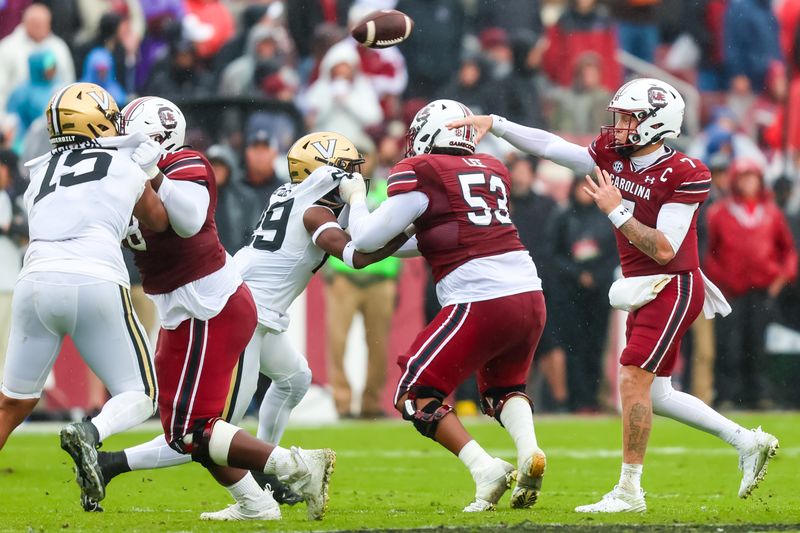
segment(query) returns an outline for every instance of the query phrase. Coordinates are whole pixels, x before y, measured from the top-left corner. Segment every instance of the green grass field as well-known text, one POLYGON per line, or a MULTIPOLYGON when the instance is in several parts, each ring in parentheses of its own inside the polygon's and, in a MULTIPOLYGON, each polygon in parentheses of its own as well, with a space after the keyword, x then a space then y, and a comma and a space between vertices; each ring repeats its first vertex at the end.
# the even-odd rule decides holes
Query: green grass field
MULTIPOLYGON (((493 528, 552 530, 544 525, 567 525, 581 529, 623 531, 641 523, 651 530, 676 530, 676 524, 692 524, 704 529, 725 524, 724 530, 800 530, 800 414, 734 415, 735 420, 749 427, 759 424, 779 437, 782 447, 760 488, 747 501, 736 498, 740 478, 734 451, 717 439, 668 420, 656 420, 643 479, 649 510, 645 515, 582 516, 571 511, 576 505, 593 502, 613 486, 619 474, 619 420, 608 417, 585 418, 563 417, 537 419, 538 440, 549 457, 541 501, 531 510, 509 510, 507 494, 496 512, 468 516, 460 511, 472 499, 474 486, 462 464, 402 422, 350 423, 311 429, 289 429, 284 442, 307 447, 333 446, 338 455, 328 515, 322 522, 307 522, 303 504, 283 509, 283 521, 275 523, 206 523, 198 520, 199 512, 223 508, 231 500, 197 464, 155 471, 135 472, 116 478, 109 487, 104 513, 83 513, 78 504, 78 490, 71 471, 71 460, 59 448, 57 434, 27 431, 14 434, 0 456, 0 530, 5 531, 193 531, 266 530, 270 531, 359 530, 454 527, 469 530, 493 528)), ((514 462, 512 443, 502 428, 492 421, 468 421, 468 427, 489 452, 514 462)), ((108 439, 103 448, 114 449, 149 439, 155 432, 137 432, 108 439)))

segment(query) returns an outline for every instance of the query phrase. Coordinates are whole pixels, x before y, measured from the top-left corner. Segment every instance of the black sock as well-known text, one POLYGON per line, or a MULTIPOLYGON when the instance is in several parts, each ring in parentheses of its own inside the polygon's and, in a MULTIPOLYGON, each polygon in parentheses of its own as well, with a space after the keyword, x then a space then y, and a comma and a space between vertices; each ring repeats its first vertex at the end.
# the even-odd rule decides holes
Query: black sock
POLYGON ((100 465, 104 480, 107 483, 116 476, 122 473, 132 471, 128 463, 126 454, 122 451, 116 452, 102 452, 98 453, 98 464, 100 465))

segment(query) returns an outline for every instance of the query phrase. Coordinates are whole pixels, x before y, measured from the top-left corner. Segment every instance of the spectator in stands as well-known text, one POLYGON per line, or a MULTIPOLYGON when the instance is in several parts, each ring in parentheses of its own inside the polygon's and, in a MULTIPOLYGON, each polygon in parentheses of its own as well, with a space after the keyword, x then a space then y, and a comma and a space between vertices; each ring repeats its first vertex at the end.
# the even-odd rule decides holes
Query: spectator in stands
POLYGON ((162 96, 166 98, 177 99, 184 99, 208 96, 213 92, 213 78, 204 68, 197 56, 194 44, 187 40, 180 40, 169 45, 169 53, 155 64, 150 74, 150 78, 143 88, 143 93, 162 96))
POLYGON ((511 42, 513 55, 512 70, 508 79, 502 84, 505 115, 508 119, 520 123, 529 124, 533 127, 545 127, 545 121, 542 98, 548 83, 540 68, 544 51, 547 47, 546 39, 529 31, 521 30, 511 35, 511 42))
POLYGON ((113 69, 111 73, 113 77, 121 86, 124 93, 132 92, 135 87, 134 82, 137 50, 141 39, 134 31, 130 19, 115 12, 110 12, 102 15, 97 26, 97 33, 89 40, 83 44, 77 46, 75 52, 76 65, 82 66, 82 75, 86 76, 86 61, 90 53, 100 50, 106 50, 111 54, 113 69))
MULTIPOLYGON (((88 43, 95 42, 98 35, 104 34, 104 19, 109 15, 116 15, 122 21, 120 33, 121 41, 127 53, 135 57, 145 33, 145 18, 141 0, 116 0, 112 1, 96 0, 79 0, 78 4, 81 26, 73 44, 78 48, 84 48, 83 56, 93 47, 85 48, 88 43)), ((76 55, 76 65, 81 65, 83 58, 76 55)), ((160 2, 147 2, 147 4, 154 5, 160 2)), ((118 72, 118 80, 124 78, 118 72)), ((76 48, 72 47, 75 54, 76 48)), ((119 61, 116 55, 115 60, 119 61)))
POLYGON ((56 72, 55 55, 50 49, 44 49, 32 53, 29 57, 29 78, 13 90, 8 98, 7 110, 17 115, 19 119, 17 131, 17 136, 15 149, 20 153, 22 139, 32 123, 42 115, 42 110, 46 108, 51 97, 57 89, 55 78, 56 72))
POLYGON ((22 264, 22 253, 21 246, 27 238, 27 231, 23 211, 20 204, 14 200, 23 193, 18 173, 18 159, 12 151, 3 148, 0 152, 0 375, 2 371, 10 331, 13 287, 22 264))
POLYGON ((245 163, 245 174, 242 188, 256 199, 250 213, 245 212, 243 216, 244 220, 250 221, 254 224, 273 192, 284 183, 278 173, 277 165, 285 165, 285 161, 279 160, 278 139, 277 132, 272 130, 267 116, 260 114, 256 114, 251 117, 246 130, 244 157, 245 163))
POLYGON ((740 131, 736 116, 728 107, 720 106, 714 109, 712 120, 706 128, 694 138, 686 151, 687 155, 701 160, 708 165, 714 157, 730 160, 741 157, 752 159, 766 167, 766 160, 761 150, 749 137, 740 131))
POLYGON ((409 15, 415 22, 414 38, 409 39, 399 46, 407 62, 409 74, 409 83, 406 93, 406 97, 432 99, 444 85, 455 77, 458 66, 456 51, 460 50, 465 29, 465 13, 461 0, 399 0, 397 9, 409 15))
POLYGON ((488 28, 502 28, 512 34, 522 31, 531 32, 539 36, 544 31, 541 18, 541 2, 537 0, 504 0, 500 3, 496 0, 478 0, 477 13, 475 21, 478 33, 488 28))
POLYGON ((283 69, 287 69, 287 51, 282 49, 280 45, 281 40, 280 33, 285 31, 281 28, 274 28, 258 24, 253 27, 250 32, 246 52, 230 64, 223 70, 218 89, 220 95, 231 96, 253 95, 259 93, 261 89, 256 79, 256 72, 260 71, 262 79, 264 72, 268 71, 272 74, 278 74, 283 69))
POLYGON ((555 300, 558 313, 550 313, 548 318, 554 321, 567 354, 567 376, 571 408, 579 412, 595 412, 599 411, 598 388, 601 378, 604 346, 607 335, 609 314, 608 305, 608 294, 618 263, 614 233, 605 221, 606 215, 594 208, 594 202, 584 189, 582 180, 575 179, 572 186, 570 201, 566 209, 557 214, 551 224, 547 241, 552 247, 551 253, 555 271, 554 283, 560 289, 549 294, 548 306, 555 300))
POLYGON ((740 92, 748 89, 760 94, 765 88, 767 71, 772 61, 784 61, 779 40, 779 28, 777 19, 772 10, 771 0, 729 0, 724 17, 724 50, 726 67, 731 89, 740 92))
MULTIPOLYGON (((530 253, 536 265, 549 306, 551 305, 550 295, 556 292, 552 259, 547 241, 547 230, 550 220, 558 210, 557 204, 548 196, 537 191, 536 159, 531 156, 514 156, 507 164, 509 169, 512 187, 510 194, 510 209, 512 220, 517 228, 522 243, 530 253)), ((551 410, 564 411, 568 408, 568 397, 565 353, 554 328, 554 320, 548 319, 538 345, 535 360, 538 371, 545 378, 552 401, 549 406, 551 410)), ((552 316, 559 312, 555 307, 549 307, 552 316)))
POLYGON ((205 61, 209 61, 235 33, 235 22, 226 2, 218 0, 185 0, 186 16, 183 22, 184 26, 196 26, 197 37, 195 41, 198 57, 205 61))
POLYGON ((12 32, 22 20, 23 14, 25 10, 32 2, 32 0, 6 0, 0 4, 0 39, 4 38, 12 32))
MULTIPOLYGON (((386 369, 392 320, 396 303, 397 283, 401 267, 401 259, 390 257, 360 270, 352 269, 336 258, 329 258, 326 274, 326 298, 327 330, 330 358, 328 366, 330 383, 337 412, 340 418, 351 418, 351 387, 345 374, 344 363, 348 335, 355 313, 360 313, 363 319, 367 352, 366 382, 361 398, 359 418, 368 419, 382 418, 386 416, 382 406, 386 377, 386 369)), ((363 176, 372 178, 367 199, 370 209, 374 209, 388 197, 385 176, 379 178, 374 175, 376 159, 375 146, 371 143, 357 146, 366 161, 362 168, 363 176)))
POLYGON ((213 74, 218 82, 223 71, 227 66, 243 55, 247 50, 248 41, 251 30, 265 18, 269 6, 262 4, 248 5, 241 12, 235 35, 224 44, 213 59, 213 74))
POLYGON ((619 42, 622 49, 631 54, 649 63, 655 63, 655 54, 660 41, 660 33, 658 23, 661 0, 612 0, 608 2, 611 13, 617 24, 619 42))
POLYGON ((513 52, 510 39, 506 30, 502 28, 487 28, 480 33, 479 38, 482 53, 485 55, 491 67, 487 73, 493 80, 503 80, 508 77, 513 69, 513 52))
POLYGON ((151 75, 151 71, 157 62, 170 52, 169 45, 181 39, 181 21, 185 13, 184 6, 182 0, 158 0, 141 2, 146 23, 146 30, 139 48, 139 58, 136 65, 135 85, 137 89, 144 87, 151 75))
POLYGON ((354 48, 347 42, 340 42, 333 46, 325 55, 320 66, 320 77, 309 88, 305 96, 305 106, 307 110, 307 121, 311 129, 333 131, 346 136, 357 145, 363 145, 368 143, 365 129, 379 124, 383 116, 376 92, 369 80, 363 75, 360 65, 360 57, 354 48))
POLYGON ((594 52, 589 51, 581 53, 574 65, 574 73, 573 82, 569 89, 553 91, 553 98, 557 104, 552 122, 554 129, 566 134, 577 135, 594 136, 607 121, 607 107, 613 94, 602 85, 602 59, 594 52))
POLYGON ((46 6, 39 4, 33 4, 25 10, 22 21, 11 34, 0 41, 0 109, 5 109, 7 101, 11 91, 29 78, 28 65, 28 58, 33 52, 48 49, 52 51, 55 57, 56 73, 55 82, 60 85, 75 81, 75 71, 71 54, 67 45, 63 40, 52 33, 51 28, 51 15, 49 10, 46 6))
POLYGON ((502 85, 491 78, 491 66, 488 60, 482 54, 474 53, 465 53, 455 78, 441 89, 438 97, 452 99, 467 105, 476 114, 485 113, 489 110, 502 109, 502 85))
POLYGON ((90 52, 86 59, 83 70, 81 81, 97 84, 107 90, 119 105, 125 105, 128 99, 126 91, 118 81, 115 74, 116 70, 112 54, 106 48, 97 48, 90 52))
POLYGON ((206 156, 213 167, 217 185, 217 198, 216 223, 220 240, 226 251, 232 255, 249 242, 250 237, 258 219, 246 219, 266 206, 267 200, 259 198, 241 184, 242 176, 233 150, 226 145, 212 145, 206 152, 206 156))
POLYGON ((549 44, 543 59, 543 68, 552 81, 565 88, 572 84, 574 66, 582 52, 594 50, 602 59, 603 86, 613 92, 622 84, 622 69, 615 56, 618 45, 616 31, 606 9, 595 0, 568 0, 568 6, 557 22, 548 29, 547 36, 549 44))
POLYGON ((708 250, 703 268, 708 277, 722 290, 734 311, 726 317, 717 319, 717 362, 716 367, 717 401, 720 406, 733 407, 732 401, 741 400, 744 407, 768 408, 772 406, 768 376, 768 363, 765 352, 765 331, 775 300, 787 284, 793 282, 797 274, 798 258, 793 239, 785 217, 773 200, 764 184, 762 167, 756 161, 740 158, 735 160, 731 169, 731 196, 710 207, 708 215, 708 250))
MULTIPOLYGON (((313 37, 316 33, 318 26, 327 23, 333 26, 345 27, 348 17, 348 12, 354 0, 292 0, 287 3, 287 18, 288 28, 297 49, 300 58, 307 58, 311 56, 313 51, 313 37)), ((338 37, 334 42, 338 41, 342 37, 338 37)))

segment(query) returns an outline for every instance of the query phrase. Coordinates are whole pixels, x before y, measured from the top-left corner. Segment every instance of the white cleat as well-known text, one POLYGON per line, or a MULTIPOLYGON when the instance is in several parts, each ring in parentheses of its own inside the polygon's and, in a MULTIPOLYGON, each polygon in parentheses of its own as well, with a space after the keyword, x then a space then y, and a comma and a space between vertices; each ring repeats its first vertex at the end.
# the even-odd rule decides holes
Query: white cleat
POLYGON ((465 512, 480 512, 494 510, 496 505, 505 492, 511 487, 516 477, 516 471, 513 465, 499 458, 493 458, 491 465, 486 469, 478 473, 476 481, 476 499, 462 510, 465 512))
POLYGON ((779 443, 777 438, 769 433, 763 432, 760 426, 758 428, 751 430, 753 435, 753 444, 740 454, 739 463, 739 470, 743 471, 743 476, 738 493, 739 497, 744 499, 747 498, 765 476, 767 472, 767 466, 770 459, 775 456, 779 447, 779 443))
POLYGON ((327 509, 329 497, 329 482, 335 466, 336 456, 335 451, 328 449, 304 450, 294 446, 290 449, 294 462, 299 466, 298 473, 290 476, 285 480, 280 480, 288 483, 291 490, 302 496, 307 505, 308 518, 312 520, 321 520, 327 509))
POLYGON ((616 485, 612 491, 604 495, 600 502, 592 504, 575 507, 575 511, 581 513, 612 513, 635 512, 646 512, 645 493, 641 489, 637 495, 626 491, 616 485))
POLYGON ((516 485, 512 493, 510 503, 512 508, 521 509, 532 507, 537 501, 541 490, 542 480, 546 467, 546 457, 544 453, 541 449, 537 449, 534 453, 519 466, 516 485))
POLYGON ((211 521, 233 521, 256 520, 281 520, 281 514, 279 504, 273 500, 261 509, 253 509, 238 502, 233 504, 222 510, 215 512, 205 512, 200 515, 200 520, 211 521))

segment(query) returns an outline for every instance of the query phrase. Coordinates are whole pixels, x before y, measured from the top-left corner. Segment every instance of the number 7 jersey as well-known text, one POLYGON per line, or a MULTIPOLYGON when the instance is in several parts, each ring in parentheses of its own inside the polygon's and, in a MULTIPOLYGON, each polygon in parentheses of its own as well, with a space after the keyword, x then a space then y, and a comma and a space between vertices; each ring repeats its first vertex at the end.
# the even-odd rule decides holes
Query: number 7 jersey
POLYGON ((388 178, 388 197, 412 191, 422 191, 429 199, 428 208, 415 222, 419 250, 430 264, 434 278, 437 283, 458 267, 472 260, 517 251, 526 251, 512 222, 509 213, 509 193, 511 185, 507 169, 498 159, 486 154, 460 156, 437 154, 429 154, 405 159, 393 167, 388 178))

